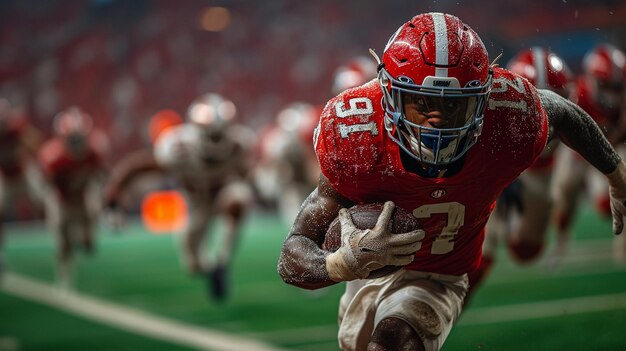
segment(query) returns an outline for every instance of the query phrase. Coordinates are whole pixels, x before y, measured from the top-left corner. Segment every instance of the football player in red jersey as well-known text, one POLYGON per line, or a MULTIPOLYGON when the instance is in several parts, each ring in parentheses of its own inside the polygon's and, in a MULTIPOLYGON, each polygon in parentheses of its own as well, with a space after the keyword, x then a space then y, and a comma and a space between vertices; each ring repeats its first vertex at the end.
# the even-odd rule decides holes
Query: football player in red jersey
POLYGON ((322 172, 318 186, 305 201, 281 250, 277 271, 286 283, 313 290, 347 280, 346 292, 340 302, 339 344, 344 350, 436 350, 440 349, 461 312, 468 285, 467 275, 479 266, 486 224, 499 193, 534 162, 550 139, 555 137, 576 150, 608 177, 611 188, 615 233, 621 233, 626 212, 626 167, 592 119, 574 104, 548 90, 539 90, 514 73, 490 64, 485 47, 476 33, 456 17, 440 13, 419 14, 400 27, 386 44, 378 70, 378 80, 347 91, 330 100, 321 116, 315 147, 322 172), (354 227, 346 209, 355 203, 386 202, 377 226, 372 229, 360 230, 354 227), (424 229, 390 236, 387 225, 394 206, 401 206, 421 220, 424 229), (321 249, 328 226, 338 216, 342 219, 342 246, 334 253, 321 249), (405 269, 379 279, 361 280, 373 270, 386 265, 404 265, 405 269))
MULTIPOLYGON (((545 238, 550 222, 554 200, 552 192, 552 177, 555 166, 555 152, 559 144, 559 138, 553 138, 531 166, 520 175, 517 182, 511 185, 499 199, 493 214, 488 221, 481 265, 470 277, 470 291, 474 291, 491 268, 496 248, 500 239, 506 238, 509 246, 510 252, 517 262, 530 263, 540 255, 545 243, 545 238), (514 199, 505 197, 510 194, 514 199)), ((507 65, 507 69, 525 78, 538 89, 550 89, 566 99, 571 91, 572 73, 564 60, 547 48, 539 47, 533 47, 521 51, 511 59, 507 65)))
MULTIPOLYGON (((584 110, 597 122, 621 157, 626 157, 626 148, 623 144, 626 139, 626 57, 622 51, 610 44, 602 43, 593 47, 583 58, 583 74, 576 79, 570 98, 584 110)), ((570 235, 571 226, 579 203, 580 194, 587 188, 591 199, 599 213, 607 217, 611 215, 610 203, 607 191, 607 184, 601 174, 590 168, 586 162, 578 155, 568 149, 564 149, 559 152, 559 166, 555 173, 556 185, 555 213, 557 237, 560 247, 564 248, 570 235)), ((625 237, 620 236, 615 239, 614 256, 617 261, 626 261, 626 242, 625 237)))
POLYGON ((185 193, 189 211, 187 223, 182 233, 183 253, 186 268, 191 274, 204 276, 207 282, 207 289, 217 301, 227 297, 227 275, 238 240, 240 227, 243 222, 245 211, 252 201, 252 193, 246 178, 250 167, 250 150, 256 138, 255 134, 246 127, 235 122, 236 108, 233 102, 218 94, 208 93, 199 97, 190 104, 187 113, 187 122, 169 128, 157 137, 152 154, 144 153, 145 157, 136 157, 112 176, 105 193, 105 201, 109 208, 116 207, 121 194, 134 178, 143 173, 151 171, 158 171, 175 179, 178 185, 185 193), (209 223, 218 216, 224 221, 224 237, 218 250, 213 250, 217 256, 212 263, 204 259, 204 245, 209 223))
MULTIPOLYGON (((36 161, 36 154, 41 142, 40 132, 31 125, 25 115, 11 105, 8 100, 0 98, 0 140, 2 140, 2 147, 0 147, 0 221, 4 220, 5 213, 8 205, 14 207, 18 204, 20 199, 29 198, 31 206, 39 207, 43 181, 41 173, 36 161)), ((4 231, 0 223, 0 273, 4 270, 5 264, 2 250, 4 238, 4 231)))
POLYGON ((54 232, 58 241, 57 250, 57 271, 59 283, 66 288, 71 285, 75 247, 80 246, 88 255, 94 251, 94 232, 101 205, 101 189, 107 170, 105 161, 109 148, 108 139, 102 132, 94 128, 92 118, 78 107, 71 107, 55 115, 54 126, 55 136, 44 143, 39 152, 39 160, 49 187, 45 193, 46 209, 46 217, 54 232))

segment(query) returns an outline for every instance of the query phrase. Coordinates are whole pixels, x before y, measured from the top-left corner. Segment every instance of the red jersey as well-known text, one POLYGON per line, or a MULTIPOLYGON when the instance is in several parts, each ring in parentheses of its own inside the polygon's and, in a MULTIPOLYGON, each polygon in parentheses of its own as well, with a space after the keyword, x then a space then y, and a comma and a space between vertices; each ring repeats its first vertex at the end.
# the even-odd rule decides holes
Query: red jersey
POLYGON ((104 168, 102 153, 94 143, 94 139, 91 139, 85 154, 80 157, 73 156, 67 148, 64 139, 56 137, 46 142, 42 147, 39 154, 40 163, 43 170, 57 190, 64 199, 75 199, 83 196, 87 185, 94 175, 104 168))
POLYGON ((322 172, 329 180, 332 187, 340 194, 357 203, 370 203, 390 200, 399 206, 411 212, 420 219, 426 233, 420 249, 407 269, 446 274, 460 275, 474 270, 479 264, 486 223, 500 192, 536 159, 546 144, 548 129, 547 119, 534 86, 507 70, 496 68, 493 87, 484 116, 484 127, 477 143, 467 152, 461 170, 455 174, 445 178, 425 178, 406 170, 401 159, 400 148, 389 136, 384 124, 384 112, 381 105, 382 93, 376 81, 345 92, 329 101, 321 116, 315 148, 322 172))

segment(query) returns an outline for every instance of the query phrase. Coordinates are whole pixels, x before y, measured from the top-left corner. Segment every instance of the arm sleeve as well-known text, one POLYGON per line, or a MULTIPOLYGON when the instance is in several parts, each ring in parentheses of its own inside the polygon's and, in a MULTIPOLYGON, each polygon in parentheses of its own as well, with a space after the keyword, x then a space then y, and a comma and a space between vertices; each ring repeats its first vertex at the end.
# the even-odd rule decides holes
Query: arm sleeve
POLYGON ((605 174, 612 172, 616 168, 620 161, 620 157, 608 141, 598 126, 590 116, 585 111, 575 104, 548 90, 539 90, 540 98, 546 112, 555 137, 556 136, 569 147, 576 151, 598 170, 605 174))

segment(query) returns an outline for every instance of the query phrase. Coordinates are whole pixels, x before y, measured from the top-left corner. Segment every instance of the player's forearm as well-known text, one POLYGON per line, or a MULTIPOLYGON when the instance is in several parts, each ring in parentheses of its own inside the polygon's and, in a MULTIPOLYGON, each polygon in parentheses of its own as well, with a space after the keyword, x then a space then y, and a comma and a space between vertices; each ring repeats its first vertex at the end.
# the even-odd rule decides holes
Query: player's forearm
POLYGON ((329 286, 337 283, 329 278, 326 268, 326 257, 328 253, 320 249, 315 242, 301 235, 291 235, 286 240, 282 249, 278 264, 278 272, 282 279, 287 283, 305 289, 317 289, 329 286))
POLYGON ((549 123, 553 126, 555 135, 564 143, 571 148, 576 151, 598 170, 607 175, 615 171, 617 167, 620 163, 621 159, 602 132, 598 126, 588 114, 578 106, 571 102, 562 98, 556 94, 542 89, 540 92, 541 101, 548 115, 549 123))
POLYGON ((119 196, 131 182, 141 175, 148 172, 159 171, 163 171, 152 155, 152 151, 148 149, 136 151, 122 159, 109 175, 110 175, 108 183, 106 186, 105 197, 105 202, 112 203, 116 202, 119 196))

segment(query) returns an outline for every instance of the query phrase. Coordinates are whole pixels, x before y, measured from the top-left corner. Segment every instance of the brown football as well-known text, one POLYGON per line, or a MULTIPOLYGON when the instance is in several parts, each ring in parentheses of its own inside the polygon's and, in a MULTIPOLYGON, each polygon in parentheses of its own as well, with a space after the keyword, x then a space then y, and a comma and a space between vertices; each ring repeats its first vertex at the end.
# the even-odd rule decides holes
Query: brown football
MULTIPOLYGON (((383 203, 360 204, 349 208, 349 212, 356 227, 360 229, 370 229, 374 227, 383 208, 383 203)), ((390 221, 391 233, 404 233, 418 229, 422 229, 420 222, 410 213, 400 207, 396 207, 390 221)), ((326 233, 325 240, 322 247, 325 250, 333 252, 337 250, 341 245, 341 233, 339 217, 337 217, 330 225, 326 233)), ((378 278, 395 272, 401 268, 401 266, 387 266, 371 272, 368 278, 378 278)))

